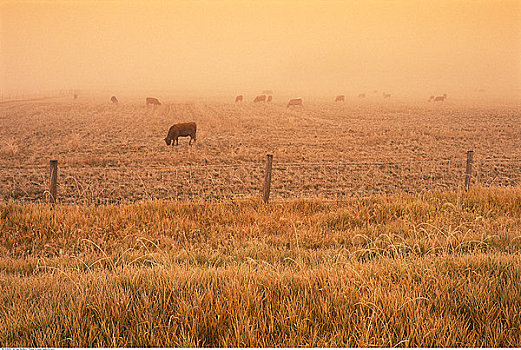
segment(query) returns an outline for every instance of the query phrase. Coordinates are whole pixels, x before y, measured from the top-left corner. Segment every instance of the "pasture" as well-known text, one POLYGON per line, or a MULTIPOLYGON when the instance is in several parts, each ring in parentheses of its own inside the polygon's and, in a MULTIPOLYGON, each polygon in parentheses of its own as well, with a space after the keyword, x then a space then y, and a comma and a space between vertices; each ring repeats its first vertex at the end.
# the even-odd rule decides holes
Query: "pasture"
POLYGON ((287 99, 264 103, 224 101, 172 101, 160 95, 161 106, 145 106, 145 99, 129 101, 118 95, 119 103, 85 98, 0 104, 0 346, 42 347, 309 346, 509 347, 521 345, 521 218, 519 105, 444 102, 440 104, 392 100, 379 101, 346 97, 346 103, 304 100, 303 107, 286 108, 287 99), (190 121, 197 122, 197 141, 190 147, 187 138, 179 138, 179 146, 166 146, 164 139, 171 124, 190 121), (50 158, 59 160, 59 201, 55 207, 46 203, 50 158), (266 153, 274 154, 271 201, 267 205, 259 201, 266 153), (462 191, 466 150, 475 150, 475 178, 470 192, 462 191))
POLYGON ((44 200, 48 187, 49 159, 57 159, 59 163, 59 196, 63 203, 94 204, 116 203, 143 199, 216 200, 257 196, 261 189, 266 153, 274 154, 272 198, 315 198, 334 199, 375 194, 410 193, 436 189, 454 189, 462 186, 467 149, 475 152, 474 183, 486 185, 511 185, 519 183, 520 149, 519 106, 444 103, 379 101, 359 101, 352 98, 341 104, 330 101, 304 101, 304 107, 286 108, 286 99, 269 104, 247 102, 235 104, 232 97, 226 102, 171 102, 165 97, 161 106, 145 106, 144 100, 121 100, 118 105, 111 104, 108 97, 104 100, 86 99, 5 104, 0 105, 0 200, 44 200), (179 147, 166 147, 164 140, 171 125, 190 121, 197 122, 197 141, 193 147, 188 146, 188 138, 179 138, 179 147))

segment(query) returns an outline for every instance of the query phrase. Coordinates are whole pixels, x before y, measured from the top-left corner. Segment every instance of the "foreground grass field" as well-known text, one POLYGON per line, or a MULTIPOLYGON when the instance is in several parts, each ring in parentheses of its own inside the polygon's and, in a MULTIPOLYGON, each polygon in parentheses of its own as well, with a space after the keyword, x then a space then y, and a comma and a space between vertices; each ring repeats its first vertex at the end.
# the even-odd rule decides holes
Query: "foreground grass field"
POLYGON ((95 346, 421 346, 477 346, 498 347, 521 346, 521 188, 473 189, 470 193, 446 192, 359 198, 340 202, 309 200, 281 200, 265 205, 253 199, 209 204, 151 201, 115 206, 52 206, 37 204, 3 203, 0 208, 0 346, 56 347, 95 346))

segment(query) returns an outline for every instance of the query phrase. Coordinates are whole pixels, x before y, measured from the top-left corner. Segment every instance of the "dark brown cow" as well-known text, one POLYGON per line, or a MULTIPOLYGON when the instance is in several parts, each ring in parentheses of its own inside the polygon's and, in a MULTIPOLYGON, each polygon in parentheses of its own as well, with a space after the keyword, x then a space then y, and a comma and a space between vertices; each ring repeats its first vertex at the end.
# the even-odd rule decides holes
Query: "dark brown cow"
POLYGON ((443 94, 445 95, 435 97, 433 101, 436 102, 445 102, 443 101, 447 98, 447 94, 443 94))
POLYGON ((146 100, 146 105, 161 105, 161 104, 157 98, 149 97, 147 97, 146 100))
POLYGON ((260 95, 256 97, 253 101, 255 103, 261 102, 265 102, 266 100, 266 95, 260 95))
POLYGON ((267 98, 267 102, 272 102, 272 97, 270 94, 267 98))
POLYGON ((337 97, 336 95, 335 102, 344 102, 345 100, 345 96, 343 95, 338 95, 337 97))
POLYGON ((243 100, 243 95, 238 95, 235 100, 235 102, 242 102, 243 100))
POLYGON ((178 145, 178 137, 185 137, 190 136, 189 145, 192 145, 192 139, 195 143, 196 139, 196 131, 197 127, 195 122, 189 122, 185 123, 180 123, 172 125, 169 130, 166 138, 164 139, 167 145, 173 144, 172 146, 178 145))
POLYGON ((111 102, 114 104, 118 104, 119 100, 118 102, 118 99, 114 96, 111 97, 111 102))
POLYGON ((390 99, 391 98, 391 94, 385 93, 384 91, 383 96, 383 98, 386 99, 390 99))
POLYGON ((291 106, 303 106, 302 102, 302 98, 296 98, 294 99, 290 99, 287 106, 289 108, 291 106))

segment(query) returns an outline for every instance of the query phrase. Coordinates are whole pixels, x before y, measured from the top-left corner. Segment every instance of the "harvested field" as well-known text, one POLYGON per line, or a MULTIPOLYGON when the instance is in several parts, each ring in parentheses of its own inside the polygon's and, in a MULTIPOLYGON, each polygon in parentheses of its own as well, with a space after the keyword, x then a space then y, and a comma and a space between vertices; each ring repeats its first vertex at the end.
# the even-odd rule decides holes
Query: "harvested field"
POLYGON ((48 187, 48 161, 58 158, 60 179, 59 196, 63 203, 97 204, 127 202, 143 199, 216 200, 257 196, 261 189, 266 153, 274 154, 272 198, 317 198, 334 199, 375 194, 460 188, 463 182, 467 149, 475 150, 473 184, 492 185, 514 185, 520 182, 521 148, 518 106, 499 105, 491 106, 446 103, 442 105, 423 103, 359 103, 305 102, 304 108, 289 109, 281 102, 269 104, 207 102, 169 103, 167 98, 161 106, 146 106, 140 102, 122 100, 119 105, 86 99, 76 102, 54 101, 7 103, 0 106, 0 200, 45 200, 48 187), (163 140, 171 124, 194 120, 198 125, 198 141, 192 148, 187 145, 189 139, 181 138, 179 147, 167 147, 163 140))

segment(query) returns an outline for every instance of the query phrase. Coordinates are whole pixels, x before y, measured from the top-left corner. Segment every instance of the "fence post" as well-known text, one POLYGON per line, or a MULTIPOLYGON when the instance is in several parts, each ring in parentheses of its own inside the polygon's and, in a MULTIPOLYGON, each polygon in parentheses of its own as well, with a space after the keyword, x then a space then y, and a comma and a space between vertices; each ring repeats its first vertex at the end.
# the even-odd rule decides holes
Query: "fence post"
POLYGON ((56 203, 57 195, 57 187, 58 167, 58 161, 56 160, 50 160, 50 186, 49 190, 50 194, 50 201, 53 205, 54 204, 56 203))
POLYGON ((272 163, 273 159, 273 155, 269 154, 267 154, 266 162, 266 166, 264 182, 263 195, 263 199, 264 203, 268 203, 270 191, 271 179, 272 163))
POLYGON ((465 184, 465 191, 468 191, 470 187, 471 182, 472 170, 473 160, 473 156, 474 152, 472 150, 468 150, 470 151, 467 151, 467 161, 466 165, 465 184))

